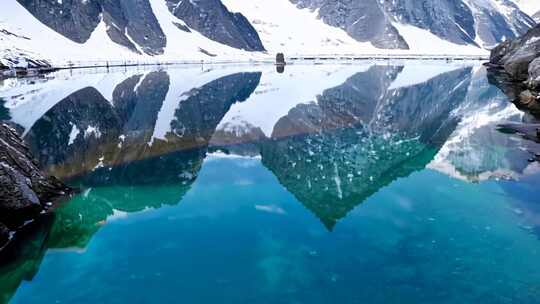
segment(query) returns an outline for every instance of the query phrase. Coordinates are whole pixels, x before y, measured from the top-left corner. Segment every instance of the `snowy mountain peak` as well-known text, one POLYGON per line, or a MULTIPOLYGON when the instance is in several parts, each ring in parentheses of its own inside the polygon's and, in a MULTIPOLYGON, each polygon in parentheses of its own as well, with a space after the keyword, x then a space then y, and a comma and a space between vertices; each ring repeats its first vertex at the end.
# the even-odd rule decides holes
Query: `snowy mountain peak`
POLYGON ((0 58, 2 65, 23 66, 46 58, 55 63, 100 60, 179 60, 259 58, 267 53, 284 52, 289 55, 326 54, 461 54, 487 54, 487 50, 500 42, 521 35, 536 23, 530 15, 540 10, 540 2, 533 0, 437 0, 426 2, 411 0, 368 0, 364 1, 340 0, 141 0, 6 0, 0 13, 0 58))

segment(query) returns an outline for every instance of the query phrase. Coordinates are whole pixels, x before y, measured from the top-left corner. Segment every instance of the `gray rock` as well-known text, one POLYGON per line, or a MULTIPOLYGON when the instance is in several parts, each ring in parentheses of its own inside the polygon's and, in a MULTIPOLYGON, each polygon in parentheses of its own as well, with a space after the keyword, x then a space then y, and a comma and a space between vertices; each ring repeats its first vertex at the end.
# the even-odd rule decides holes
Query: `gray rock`
POLYGON ((319 9, 319 16, 326 24, 343 29, 353 38, 362 42, 370 42, 376 47, 392 49, 408 49, 409 47, 402 36, 398 32, 396 28, 391 23, 391 19, 385 12, 377 0, 358 1, 350 0, 290 0, 300 8, 308 8, 312 10, 319 9))
POLYGON ((161 28, 158 21, 153 12, 148 0, 102 0, 103 4, 103 16, 104 22, 108 25, 107 32, 111 40, 128 48, 136 52, 140 53, 131 40, 141 47, 143 52, 150 55, 158 55, 163 53, 167 42, 166 37, 161 28))
POLYGON ((208 38, 232 47, 242 49, 249 51, 264 51, 265 49, 256 31, 247 19, 241 13, 231 13, 223 3, 219 0, 202 0, 196 1, 166 0, 170 11, 178 18, 184 21, 187 26, 199 32, 208 38))
POLYGON ((426 1, 410 0, 399 0, 389 1, 387 0, 383 2, 384 7, 394 19, 404 23, 409 24, 425 29, 446 40, 459 44, 475 44, 474 40, 475 32, 475 20, 468 6, 459 1, 439 0, 426 1))
POLYGON ((284 65, 286 64, 285 57, 283 53, 278 53, 276 56, 276 64, 280 65, 284 65))
POLYGON ((32 158, 29 151, 15 131, 6 125, 0 125, 0 222, 11 229, 15 229, 21 225, 27 220, 36 217, 42 211, 47 208, 49 203, 55 199, 70 192, 70 189, 54 178, 44 176, 32 158))
POLYGON ((540 89, 540 57, 539 57, 535 59, 529 64, 528 71, 528 86, 533 89, 540 89))
POLYGON ((78 43, 82 43, 86 42, 100 21, 100 14, 102 10, 101 6, 98 0, 89 0, 85 1, 75 0, 65 0, 61 1, 51 0, 16 0, 22 5, 40 21, 54 30, 68 38, 78 43))
POLYGON ((503 67, 508 74, 517 81, 525 81, 529 76, 529 64, 536 58, 540 56, 540 25, 537 25, 525 34, 517 39, 505 41, 492 50, 490 58, 490 63, 494 65, 503 67))
POLYGON ((359 41, 370 41, 375 47, 408 49, 406 42, 393 24, 398 23, 409 24, 427 30, 441 38, 457 44, 466 45, 477 45, 477 38, 481 38, 484 43, 481 47, 491 47, 507 38, 514 38, 518 35, 523 34, 535 24, 533 20, 519 9, 512 1, 506 0, 499 1, 499 5, 505 7, 504 13, 487 2, 472 0, 433 0, 429 1, 407 0, 367 0, 363 1, 345 0, 289 0, 300 8, 318 9, 320 18, 326 23, 343 29, 352 37, 359 41))

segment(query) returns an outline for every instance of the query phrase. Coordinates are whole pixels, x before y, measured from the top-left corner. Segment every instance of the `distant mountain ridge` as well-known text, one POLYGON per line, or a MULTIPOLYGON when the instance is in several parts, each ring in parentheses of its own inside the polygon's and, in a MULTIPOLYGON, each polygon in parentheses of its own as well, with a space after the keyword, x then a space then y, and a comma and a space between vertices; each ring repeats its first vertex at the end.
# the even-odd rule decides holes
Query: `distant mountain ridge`
POLYGON ((492 1, 478 0, 435 0, 429 1, 407 0, 369 0, 360 2, 349 0, 290 0, 302 8, 309 8, 313 10, 318 10, 319 17, 329 24, 342 28, 352 36, 362 41, 366 40, 370 41, 376 46, 383 48, 409 48, 406 42, 399 32, 394 23, 403 23, 427 30, 436 35, 453 43, 464 45, 469 44, 484 47, 491 47, 508 38, 514 38, 529 29, 535 22, 513 2, 509 0, 496 0, 492 1))
POLYGON ((438 0, 428 1, 406 0, 275 0, 271 2, 264 0, 6 0, 0 13, 0 63, 9 66, 22 66, 30 64, 25 59, 77 60, 88 59, 104 59, 163 58, 188 59, 255 57, 266 51, 272 53, 282 51, 288 54, 325 54, 411 52, 418 54, 448 53, 453 54, 487 54, 487 50, 503 41, 520 36, 534 25, 533 11, 540 11, 540 5, 524 0, 438 0), (62 49, 62 56, 55 48, 62 49))

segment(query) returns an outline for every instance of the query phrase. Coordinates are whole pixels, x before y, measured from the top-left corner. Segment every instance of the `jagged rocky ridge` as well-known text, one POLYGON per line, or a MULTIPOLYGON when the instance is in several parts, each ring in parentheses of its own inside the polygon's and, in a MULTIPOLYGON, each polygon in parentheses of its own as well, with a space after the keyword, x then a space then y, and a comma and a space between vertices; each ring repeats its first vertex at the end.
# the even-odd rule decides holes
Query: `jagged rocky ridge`
MULTIPOLYGON (((178 0, 62 0, 6 0, 19 4, 41 23, 67 38, 59 43, 70 45, 70 52, 81 52, 74 61, 83 60, 85 53, 76 46, 91 41, 93 46, 103 44, 111 53, 104 57, 111 60, 121 59, 123 48, 116 49, 114 44, 124 47, 135 54, 155 56, 169 56, 172 50, 175 59, 185 53, 182 45, 178 42, 182 39, 193 39, 187 48, 192 56, 231 56, 229 47, 220 48, 219 44, 247 51, 281 51, 282 43, 275 43, 284 39, 297 40, 303 45, 302 37, 286 37, 279 29, 265 46, 258 35, 273 35, 272 29, 277 28, 282 24, 271 24, 266 27, 260 25, 261 20, 245 18, 251 11, 243 11, 243 7, 235 7, 240 12, 233 12, 223 4, 224 0, 200 0, 196 1, 178 0), (193 35, 177 34, 174 30, 198 33, 193 35), (89 38, 95 33, 99 34, 96 41, 89 38), (209 40, 200 40, 199 33, 209 40), (168 27, 173 23, 173 31, 168 27)), ((279 0, 288 3, 287 9, 295 10, 308 9, 317 12, 317 16, 327 25, 341 29, 356 41, 369 43, 379 49, 415 49, 418 38, 428 31, 437 37, 460 46, 467 45, 472 53, 482 52, 480 48, 490 48, 503 40, 521 35, 534 24, 534 20, 523 12, 510 0, 442 0, 430 1, 396 0, 371 0, 363 1, 341 0, 279 0)), ((6 38, 8 34, 0 32, 0 44, 5 43, 4 50, 0 50, 0 61, 11 66, 23 65, 25 58, 38 63, 41 58, 54 56, 47 52, 46 56, 40 55, 40 45, 35 41, 27 45, 24 39, 35 39, 36 32, 20 39, 6 38)), ((326 37, 322 33, 320 44, 304 49, 294 49, 298 53, 330 52, 329 41, 345 45, 351 50, 368 48, 373 53, 372 47, 361 44, 355 45, 332 36, 326 37)), ((40 30, 32 21, 27 24, 15 26, 16 30, 0 23, 0 31, 8 29, 24 36, 26 26, 40 30)), ((284 25, 290 26, 291 21, 287 20, 284 25)), ((297 11, 294 16, 304 15, 297 11)), ((427 37, 439 41, 436 37, 427 37)))
POLYGON ((14 232, 23 226, 29 221, 34 219, 51 207, 54 200, 71 192, 71 190, 55 178, 46 176, 41 172, 28 149, 14 129, 2 123, 0 126, 0 248, 4 247, 10 240, 14 232))
MULTIPOLYGON (((40 21, 64 36, 78 43, 85 43, 101 21, 106 25, 108 37, 116 43, 126 47, 137 53, 144 53, 150 55, 159 55, 163 53, 167 43, 167 39, 160 25, 159 21, 153 11, 149 0, 89 0, 83 1, 75 0, 53 1, 27 0, 16 0, 22 5, 40 21)), ((172 13, 179 18, 177 25, 183 30, 190 31, 185 25, 181 24, 182 20, 190 27, 210 39, 229 46, 250 51, 260 51, 264 50, 257 33, 242 15, 237 13, 230 13, 220 0, 191 1, 165 0, 172 13)))
POLYGON ((75 42, 82 43, 87 41, 102 19, 107 26, 107 33, 111 40, 130 49, 135 52, 140 52, 133 43, 134 42, 141 47, 143 52, 153 55, 162 53, 166 43, 166 38, 147 0, 137 0, 133 1, 127 0, 95 0, 81 1, 75 0, 51 1, 17 0, 22 5, 40 21, 61 34, 75 42))
POLYGON ((371 41, 373 45, 382 48, 394 48, 407 49, 408 46, 396 27, 397 23, 412 25, 429 31, 439 37, 454 43, 464 45, 468 44, 483 47, 490 47, 508 38, 514 38, 531 28, 535 23, 531 17, 519 10, 514 2, 507 0, 502 0, 496 4, 489 1, 467 0, 444 0, 428 1, 406 0, 372 0, 364 1, 342 0, 290 0, 301 8, 308 8, 318 11, 319 17, 328 24, 344 29, 354 38, 360 41, 371 41))

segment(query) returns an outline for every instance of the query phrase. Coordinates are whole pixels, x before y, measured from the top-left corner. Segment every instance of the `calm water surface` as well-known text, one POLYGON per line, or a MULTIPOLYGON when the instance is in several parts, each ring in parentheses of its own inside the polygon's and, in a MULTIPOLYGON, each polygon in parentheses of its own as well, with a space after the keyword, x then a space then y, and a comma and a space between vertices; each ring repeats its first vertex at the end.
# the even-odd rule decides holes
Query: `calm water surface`
POLYGON ((279 74, 273 66, 211 66, 162 69, 61 72, 40 79, 12 80, 0 84, 0 117, 18 128, 44 169, 82 191, 50 215, 27 229, 2 261, 0 269, 0 301, 18 303, 540 303, 540 167, 528 159, 540 150, 540 145, 497 130, 498 123, 534 120, 514 107, 498 89, 488 83, 484 69, 476 63, 416 62, 368 62, 351 65, 292 65, 279 74))

